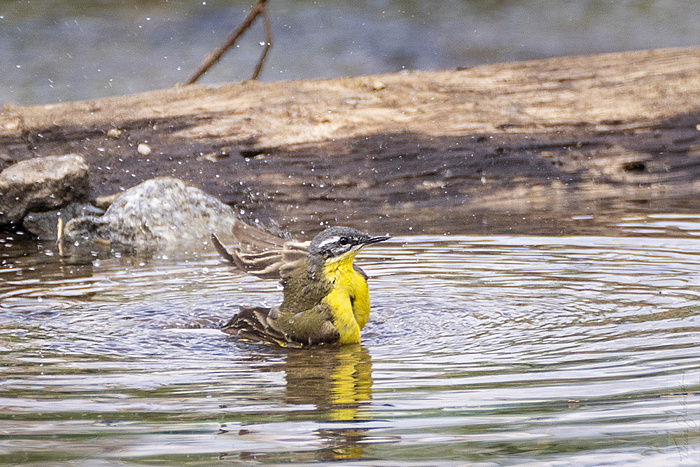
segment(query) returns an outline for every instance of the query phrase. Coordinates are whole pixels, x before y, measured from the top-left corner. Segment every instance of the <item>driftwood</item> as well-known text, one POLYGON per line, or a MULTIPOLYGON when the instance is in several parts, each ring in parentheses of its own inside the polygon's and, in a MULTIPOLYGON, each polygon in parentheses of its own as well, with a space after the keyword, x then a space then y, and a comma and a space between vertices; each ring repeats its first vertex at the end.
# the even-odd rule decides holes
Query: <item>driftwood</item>
POLYGON ((81 153, 90 164, 91 198, 118 192, 148 178, 166 175, 182 178, 255 217, 274 219, 291 232, 318 230, 321 222, 350 225, 380 233, 432 232, 473 233, 601 232, 599 226, 614 226, 622 214, 657 212, 700 212, 700 47, 563 58, 482 66, 458 71, 416 72, 316 81, 195 85, 106 99, 4 109, 0 115, 0 169, 17 160, 50 154, 81 153))

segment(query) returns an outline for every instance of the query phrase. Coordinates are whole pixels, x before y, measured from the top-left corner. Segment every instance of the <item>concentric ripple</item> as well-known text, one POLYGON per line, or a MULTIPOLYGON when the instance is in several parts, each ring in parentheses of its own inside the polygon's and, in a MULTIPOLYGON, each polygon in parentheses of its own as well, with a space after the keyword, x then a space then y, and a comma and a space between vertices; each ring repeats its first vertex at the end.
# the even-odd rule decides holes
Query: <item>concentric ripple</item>
POLYGON ((400 237, 360 254, 360 263, 369 275, 374 310, 360 346, 288 350, 235 341, 216 329, 242 304, 276 304, 281 297, 277 284, 235 274, 213 256, 185 261, 74 260, 48 255, 7 254, 0 270, 0 348, 3 364, 0 385, 0 459, 4 463, 91 465, 96 459, 140 465, 162 464, 207 465, 222 458, 230 463, 297 463, 339 460, 371 461, 371 465, 484 464, 666 465, 693 464, 698 456, 700 409, 700 356, 697 348, 700 305, 700 241, 693 238, 505 237, 400 237))

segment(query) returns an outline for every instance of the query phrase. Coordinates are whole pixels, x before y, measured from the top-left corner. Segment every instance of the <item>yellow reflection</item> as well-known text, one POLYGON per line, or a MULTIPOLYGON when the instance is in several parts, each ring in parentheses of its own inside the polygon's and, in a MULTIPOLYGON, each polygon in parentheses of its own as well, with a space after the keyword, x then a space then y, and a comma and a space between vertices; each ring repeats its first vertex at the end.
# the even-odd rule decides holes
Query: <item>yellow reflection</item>
MULTIPOLYGON (((327 414, 327 420, 337 422, 362 420, 361 408, 371 400, 372 392, 371 358, 368 351, 359 345, 347 345, 343 346, 322 346, 312 349, 290 349, 285 366, 286 376, 286 402, 297 404, 313 404, 317 411, 327 414)), ((320 429, 318 433, 326 447, 316 452, 316 460, 362 459, 363 441, 367 430, 362 428, 346 428, 340 426, 334 429, 320 429)))
POLYGON ((371 358, 368 351, 359 345, 346 345, 344 346, 322 346, 312 349, 290 349, 285 365, 287 402, 298 404, 314 404, 319 411, 328 412, 332 421, 344 421, 357 419, 358 408, 364 403, 370 401, 372 384, 371 371, 371 358))

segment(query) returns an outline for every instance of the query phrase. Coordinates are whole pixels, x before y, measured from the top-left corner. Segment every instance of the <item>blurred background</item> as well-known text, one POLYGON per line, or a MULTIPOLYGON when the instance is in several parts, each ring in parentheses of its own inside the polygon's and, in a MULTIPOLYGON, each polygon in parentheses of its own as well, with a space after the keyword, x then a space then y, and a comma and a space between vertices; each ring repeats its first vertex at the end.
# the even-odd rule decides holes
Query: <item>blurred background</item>
MULTIPOLYGON (((700 11, 697 0, 580 0, 573 2, 538 0, 377 0, 350 1, 268 0, 274 44, 260 78, 265 81, 325 78, 414 70, 454 69, 488 63, 572 55, 700 44, 700 11)), ((49 1, 0 1, 0 104, 29 105, 113 96, 169 87, 186 80, 209 51, 221 44, 245 17, 255 0, 222 0, 80 1, 58 0, 49 1)), ((260 20, 201 82, 223 82, 249 79, 260 52, 264 35, 260 20)))

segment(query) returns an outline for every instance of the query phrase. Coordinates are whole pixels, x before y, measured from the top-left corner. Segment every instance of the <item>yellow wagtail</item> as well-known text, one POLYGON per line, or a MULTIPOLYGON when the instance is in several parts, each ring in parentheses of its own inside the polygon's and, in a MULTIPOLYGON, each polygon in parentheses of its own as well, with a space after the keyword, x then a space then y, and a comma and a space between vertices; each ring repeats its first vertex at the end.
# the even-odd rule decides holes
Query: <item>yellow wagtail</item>
POLYGON ((280 345, 297 345, 304 346, 325 343, 360 343, 360 332, 369 319, 370 301, 366 273, 352 262, 360 249, 367 245, 387 240, 389 236, 371 236, 349 227, 331 227, 316 235, 311 242, 297 242, 287 241, 253 227, 237 222, 232 231, 242 246, 229 251, 212 235, 213 244, 222 257, 245 272, 265 278, 279 278, 283 288, 283 301, 281 305, 271 308, 245 306, 221 329, 225 332, 248 340, 276 342, 280 345))

